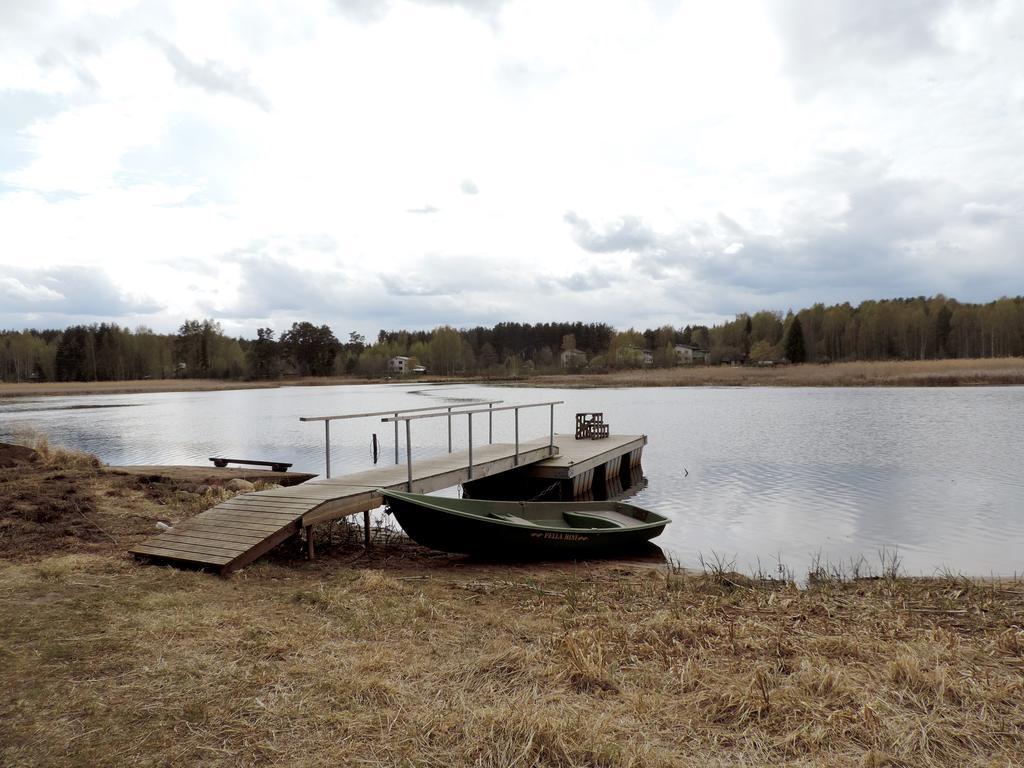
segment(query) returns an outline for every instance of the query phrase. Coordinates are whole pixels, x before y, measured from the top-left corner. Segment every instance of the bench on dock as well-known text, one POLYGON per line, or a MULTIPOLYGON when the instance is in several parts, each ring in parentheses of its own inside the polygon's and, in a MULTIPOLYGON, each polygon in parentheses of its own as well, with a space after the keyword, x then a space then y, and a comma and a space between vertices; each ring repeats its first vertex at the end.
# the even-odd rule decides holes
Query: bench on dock
POLYGON ((262 466, 269 466, 273 472, 287 472, 293 463, 252 460, 246 460, 218 457, 210 457, 209 459, 217 467, 226 467, 229 463, 262 466))
POLYGON ((576 413, 576 423, 575 440, 588 439, 600 439, 609 437, 610 431, 609 425, 604 422, 603 413, 576 413))

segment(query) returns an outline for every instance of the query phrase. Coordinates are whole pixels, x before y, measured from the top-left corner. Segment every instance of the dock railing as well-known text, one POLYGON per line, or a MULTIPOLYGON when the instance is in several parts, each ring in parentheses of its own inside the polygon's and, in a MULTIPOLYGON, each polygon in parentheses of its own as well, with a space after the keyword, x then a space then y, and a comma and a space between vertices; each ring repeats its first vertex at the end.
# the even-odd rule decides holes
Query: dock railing
MULTIPOLYGON (((565 402, 563 401, 547 401, 545 402, 511 405, 495 408, 490 404, 485 408, 453 411, 449 408, 447 413, 431 413, 408 416, 397 415, 381 418, 381 422, 394 422, 397 431, 398 422, 405 421, 406 433, 407 491, 411 492, 413 479, 412 468, 411 421, 447 416, 449 420, 449 452, 451 452, 451 416, 468 415, 468 478, 473 479, 473 415, 488 412, 490 424, 489 442, 493 444, 493 413, 501 411, 514 411, 514 437, 515 443, 513 461, 513 466, 519 466, 519 410, 546 406, 550 408, 549 433, 549 451, 553 455, 554 447, 554 406, 565 402)), ((467 404, 464 408, 469 408, 471 404, 467 404)))
MULTIPOLYGON (((334 421, 392 415, 396 418, 401 414, 412 413, 421 413, 429 411, 439 411, 431 416, 448 416, 448 452, 452 453, 452 421, 453 409, 480 406, 489 406, 477 412, 485 412, 490 411, 492 406, 504 402, 503 400, 478 400, 448 406, 440 405, 425 407, 398 409, 391 409, 373 412, 352 413, 329 416, 310 416, 298 418, 302 422, 310 422, 323 421, 325 430, 325 458, 326 478, 331 478, 331 446, 330 423, 334 421)), ((395 464, 399 465, 399 421, 395 421, 394 427, 395 435, 395 464)), ((493 413, 489 418, 489 441, 493 443, 493 413)))

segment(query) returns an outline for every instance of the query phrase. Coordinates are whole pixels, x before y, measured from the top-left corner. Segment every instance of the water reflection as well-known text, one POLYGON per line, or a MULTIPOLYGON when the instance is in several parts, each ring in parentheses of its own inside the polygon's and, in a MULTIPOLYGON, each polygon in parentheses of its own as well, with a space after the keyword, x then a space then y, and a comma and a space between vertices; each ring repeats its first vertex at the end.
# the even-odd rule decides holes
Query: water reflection
MULTIPOLYGON (((614 433, 649 434, 641 481, 605 491, 672 517, 673 522, 657 543, 688 566, 714 550, 745 568, 780 559, 797 572, 818 557, 838 563, 897 548, 910 573, 929 573, 944 567, 972 574, 1024 573, 1024 449, 1016 433, 1024 419, 1024 388, 832 389, 667 389, 564 390, 394 384, 345 387, 294 387, 234 391, 12 399, 0 402, 0 440, 29 429, 44 433, 54 442, 92 451, 111 464, 207 464, 208 456, 229 455, 292 462, 296 471, 323 472, 323 426, 298 422, 299 416, 422 406, 429 402, 456 405, 471 399, 501 399, 509 403, 566 400, 556 411, 556 432, 572 433, 575 412, 603 411, 614 433)), ((382 462, 394 460, 394 435, 392 426, 371 419, 332 425, 332 467, 335 474, 372 467, 371 438, 377 434, 382 462)), ((447 450, 447 428, 444 418, 413 423, 414 460, 447 450)), ((547 434, 547 408, 519 414, 523 439, 547 434)), ((512 441, 512 414, 494 416, 495 440, 512 441)), ((465 417, 453 424, 454 449, 465 450, 467 434, 465 417)))

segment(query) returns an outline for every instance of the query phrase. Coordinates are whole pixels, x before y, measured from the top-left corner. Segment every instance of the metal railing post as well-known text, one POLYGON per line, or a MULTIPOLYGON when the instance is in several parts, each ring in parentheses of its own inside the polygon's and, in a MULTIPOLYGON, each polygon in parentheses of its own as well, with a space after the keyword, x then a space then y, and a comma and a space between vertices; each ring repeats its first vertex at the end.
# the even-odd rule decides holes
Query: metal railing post
POLYGON ((473 413, 468 413, 468 455, 469 459, 468 470, 468 477, 471 481, 473 477, 473 419, 473 413))
POLYGON ((394 454, 395 452, 395 464, 398 465, 399 463, 399 424, 397 418, 399 414, 397 412, 394 414, 396 419, 394 423, 395 441, 394 454))
POLYGON ((493 444, 493 404, 489 404, 488 406, 489 436, 488 440, 489 444, 493 444))
POLYGON ((452 410, 452 406, 449 406, 447 410, 448 412, 447 420, 448 438, 448 452, 452 454, 452 418, 451 414, 452 410))
POLYGON ((515 453, 513 466, 519 466, 519 409, 517 406, 514 410, 514 418, 515 426, 514 430, 515 434, 515 453))
POLYGON ((331 475, 330 470, 330 428, 329 430, 330 420, 325 420, 325 452, 326 478, 329 479, 331 475))
POLYGON ((550 406, 550 412, 549 435, 549 454, 553 452, 553 442, 554 430, 553 426, 554 412, 554 402, 550 406))
POLYGON ((411 429, 411 421, 406 418, 406 442, 407 464, 407 491, 411 493, 412 491, 412 482, 413 478, 412 469, 411 429))

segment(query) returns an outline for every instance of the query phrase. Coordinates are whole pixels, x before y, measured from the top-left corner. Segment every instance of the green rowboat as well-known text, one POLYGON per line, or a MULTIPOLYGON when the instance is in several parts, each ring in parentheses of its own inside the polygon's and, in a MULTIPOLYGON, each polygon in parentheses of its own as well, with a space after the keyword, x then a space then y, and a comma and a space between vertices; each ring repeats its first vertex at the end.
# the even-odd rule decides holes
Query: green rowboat
POLYGON ((473 499, 457 499, 382 490, 388 506, 408 536, 423 546, 446 552, 512 557, 549 556, 569 557, 603 553, 635 547, 661 534, 670 519, 656 513, 628 504, 612 501, 578 502, 510 502, 473 499))

